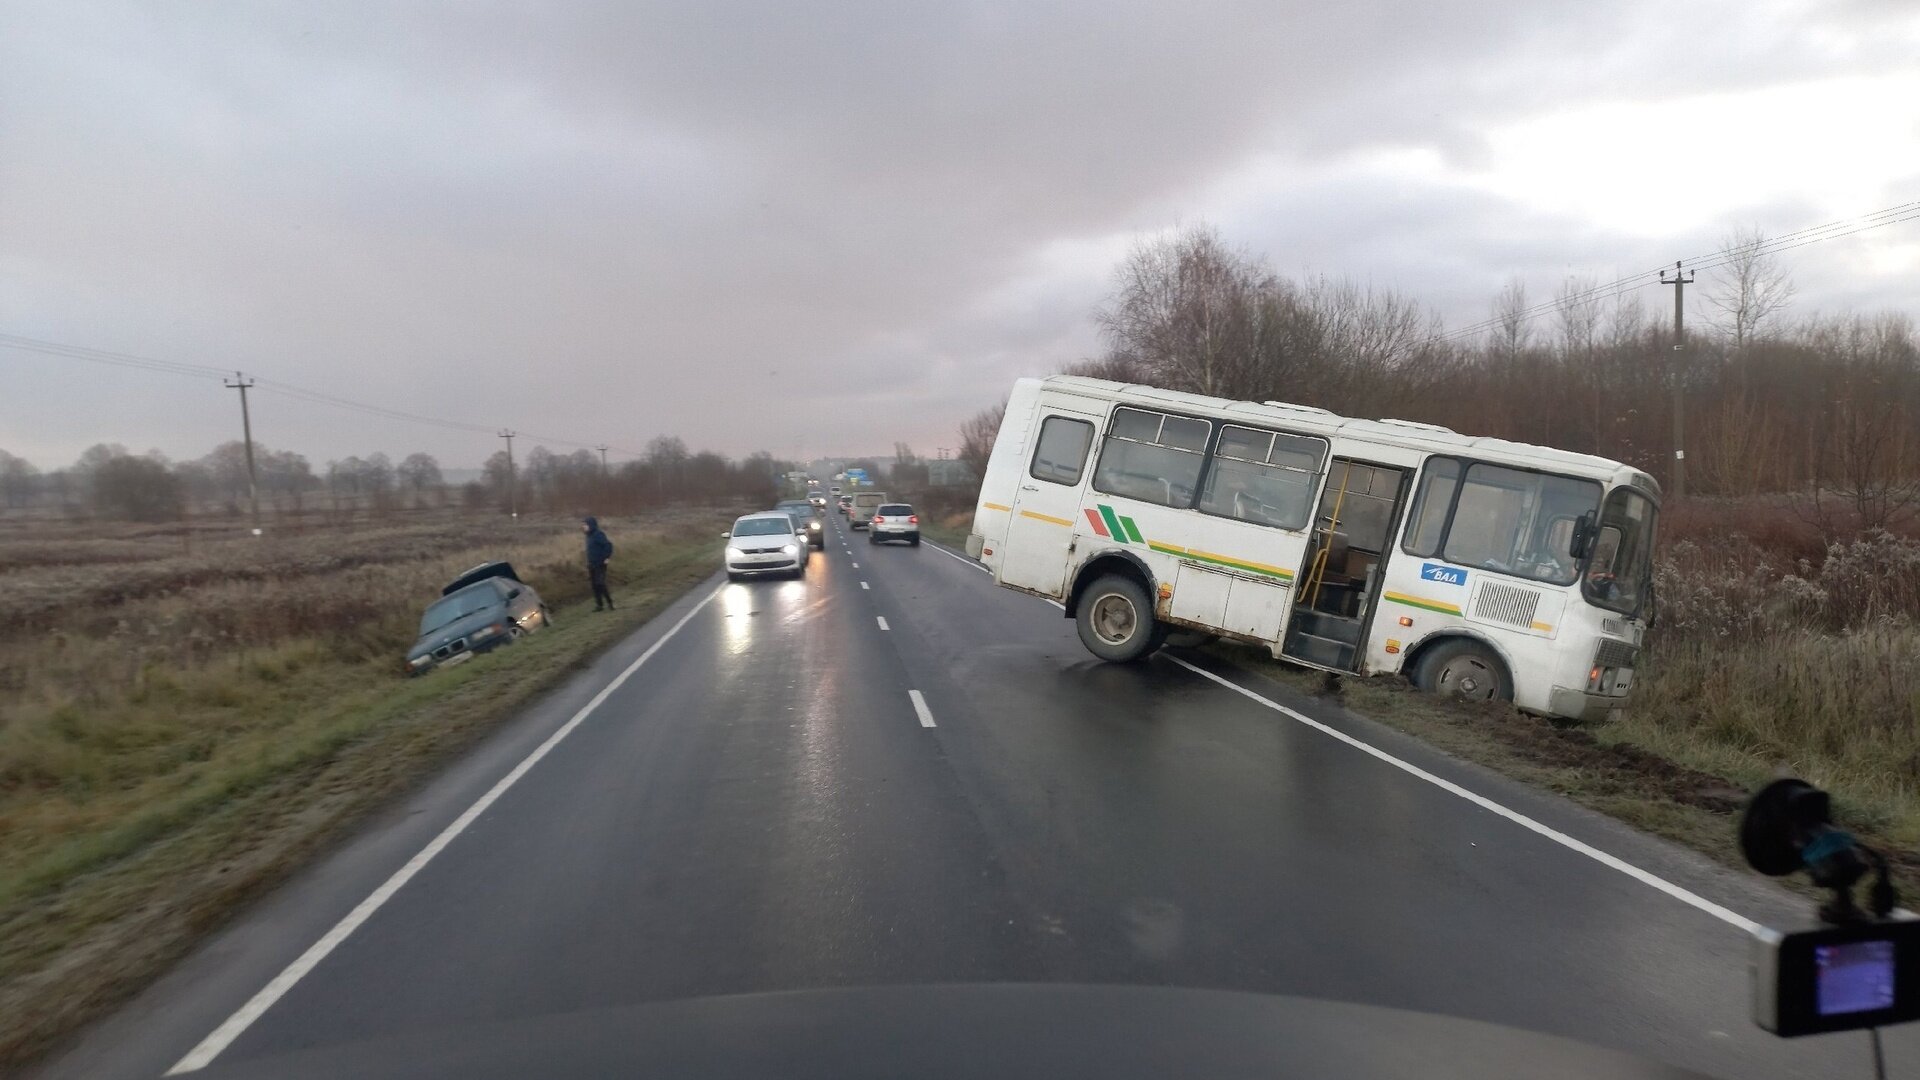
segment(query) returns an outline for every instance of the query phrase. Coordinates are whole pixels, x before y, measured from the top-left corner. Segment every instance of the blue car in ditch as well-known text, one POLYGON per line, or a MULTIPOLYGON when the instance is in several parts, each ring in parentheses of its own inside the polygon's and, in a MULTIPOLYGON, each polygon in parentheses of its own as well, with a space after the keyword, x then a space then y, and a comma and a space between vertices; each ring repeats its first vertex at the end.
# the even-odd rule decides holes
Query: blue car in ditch
POLYGON ((519 579, 508 562, 483 563, 453 579, 442 591, 442 597, 427 608, 421 620, 419 636, 406 655, 405 668, 409 675, 419 675, 436 668, 458 664, 551 625, 550 613, 536 590, 519 579))

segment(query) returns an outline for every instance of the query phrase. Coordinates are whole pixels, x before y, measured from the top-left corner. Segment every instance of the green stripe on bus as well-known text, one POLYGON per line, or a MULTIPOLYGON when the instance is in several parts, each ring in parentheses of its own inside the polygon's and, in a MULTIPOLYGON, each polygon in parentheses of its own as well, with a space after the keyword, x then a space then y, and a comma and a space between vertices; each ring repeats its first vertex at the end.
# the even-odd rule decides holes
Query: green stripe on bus
POLYGON ((1104 504, 1099 504, 1099 510, 1112 535, 1123 542, 1127 541, 1128 535, 1126 531, 1120 524, 1117 516, 1111 508, 1104 504))
POLYGON ((1129 517, 1122 516, 1118 519, 1125 530, 1127 539, 1134 543, 1145 543, 1134 521, 1129 517))
POLYGON ((1292 580, 1294 576, 1291 572, 1279 570, 1269 570, 1232 560, 1201 555, 1186 551, 1182 557, 1200 562, 1217 565, 1272 577, 1283 580, 1292 580))

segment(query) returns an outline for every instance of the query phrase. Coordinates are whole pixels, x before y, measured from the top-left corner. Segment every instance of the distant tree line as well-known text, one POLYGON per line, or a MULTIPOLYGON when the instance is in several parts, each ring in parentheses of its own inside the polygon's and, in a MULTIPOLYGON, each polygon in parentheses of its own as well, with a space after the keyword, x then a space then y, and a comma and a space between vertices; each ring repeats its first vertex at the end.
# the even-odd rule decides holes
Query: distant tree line
MULTIPOLYGON (((1886 525, 1920 509, 1920 341, 1910 316, 1895 312, 1787 318, 1793 286, 1756 229, 1729 235, 1719 267, 1703 271, 1687 297, 1688 333, 1678 351, 1664 297, 1633 289, 1599 289, 1591 278, 1569 276, 1546 301, 1533 301, 1523 283, 1514 280, 1493 300, 1485 322, 1450 334, 1435 313, 1393 290, 1323 277, 1292 280, 1203 226, 1139 243, 1115 270, 1113 292, 1098 313, 1108 350, 1068 368, 1069 372, 1244 400, 1283 400, 1359 417, 1392 417, 1613 458, 1641 468, 1672 488, 1675 390, 1684 408, 1688 495, 1789 495, 1823 518, 1843 510, 1850 527, 1886 525)), ((1001 417, 989 408, 961 426, 961 456, 981 473, 1001 417)))
MULTIPOLYGON (((318 473, 303 455, 255 444, 254 457, 262 509, 270 514, 313 510, 382 512, 459 503, 469 508, 574 513, 625 513, 663 504, 764 502, 776 496, 782 474, 794 467, 760 452, 736 462, 714 452, 691 452, 679 437, 654 438, 644 459, 603 465, 600 455, 584 450, 564 455, 536 445, 514 466, 511 483, 505 451, 487 460, 480 479, 451 492, 436 458, 416 451, 395 464, 386 453, 328 461, 318 473)), ((83 452, 72 466, 42 472, 20 457, 0 449, 0 507, 10 511, 48 510, 149 523, 211 512, 237 516, 250 512, 249 477, 244 443, 232 441, 197 459, 174 461, 156 449, 136 456, 121 444, 97 444, 83 452)))

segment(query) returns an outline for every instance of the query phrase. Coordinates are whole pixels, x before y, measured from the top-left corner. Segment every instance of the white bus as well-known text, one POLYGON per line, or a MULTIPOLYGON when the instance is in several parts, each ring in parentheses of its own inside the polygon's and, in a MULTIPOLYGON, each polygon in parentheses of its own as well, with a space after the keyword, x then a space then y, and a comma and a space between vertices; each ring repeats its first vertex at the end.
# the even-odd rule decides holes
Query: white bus
POLYGON ((1509 700, 1532 713, 1600 719, 1625 706, 1652 605, 1651 560, 1660 489, 1651 476, 1615 461, 1395 420, 1361 420, 1280 402, 1240 402, 1079 377, 1018 380, 990 457, 967 548, 1003 586, 1061 601, 1090 652, 1111 661, 1137 660, 1180 630, 1261 643, 1276 657, 1318 669, 1366 675, 1404 672, 1421 688, 1460 697, 1509 700))

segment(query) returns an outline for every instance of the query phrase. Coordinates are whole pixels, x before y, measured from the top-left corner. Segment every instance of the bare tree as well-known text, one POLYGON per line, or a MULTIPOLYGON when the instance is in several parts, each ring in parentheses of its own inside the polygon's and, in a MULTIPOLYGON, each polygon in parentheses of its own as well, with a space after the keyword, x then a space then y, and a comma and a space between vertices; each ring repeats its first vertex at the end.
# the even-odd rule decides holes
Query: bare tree
POLYGON ((1492 332, 1492 346, 1510 361, 1518 358, 1519 354, 1529 346, 1531 338, 1526 287, 1521 279, 1515 277, 1510 279, 1492 303, 1491 310, 1494 326, 1492 332))
POLYGON ((413 493, 417 505, 428 490, 441 488, 443 484, 442 473, 437 461, 432 455, 422 452, 416 452, 407 456, 395 469, 401 483, 413 493))
POLYGON ((1555 298, 1555 310, 1558 318, 1563 364, 1570 372, 1577 370, 1585 375, 1584 381, 1590 391, 1591 450, 1598 454, 1604 430, 1602 382, 1596 361, 1596 347, 1600 313, 1600 296, 1596 280, 1589 274, 1574 274, 1564 279, 1555 298))
POLYGON ((1203 224, 1137 244, 1117 270, 1114 294, 1097 315, 1117 354, 1140 366, 1157 384, 1204 394, 1246 396, 1252 370, 1261 300, 1273 286, 1273 275, 1252 257, 1227 247, 1215 230, 1203 224))
POLYGON ((1875 319, 1856 317, 1817 324, 1809 329, 1819 348, 1835 365, 1829 375, 1831 399, 1816 405, 1816 420, 1810 430, 1810 517, 1830 540, 1851 531, 1834 520, 1828 501, 1836 497, 1852 514, 1852 525, 1865 529, 1889 527, 1920 503, 1920 440, 1914 437, 1916 402, 1920 397, 1920 348, 1916 348, 1913 324, 1905 315, 1888 315, 1875 319))
POLYGON ((25 459, 0 450, 0 492, 9 507, 16 508, 24 506, 34 493, 37 487, 38 470, 25 459))
POLYGON ((975 477, 984 478, 991 452, 1005 414, 1006 406, 1002 403, 977 413, 962 424, 959 433, 960 441, 959 458, 964 461, 975 477))
POLYGON ((1775 255, 1768 251, 1766 235, 1757 226, 1749 224, 1723 236, 1722 264, 1702 293, 1707 305, 1719 314, 1708 318, 1729 340, 1736 352, 1743 352, 1761 324, 1788 304, 1796 291, 1791 279, 1775 255))

